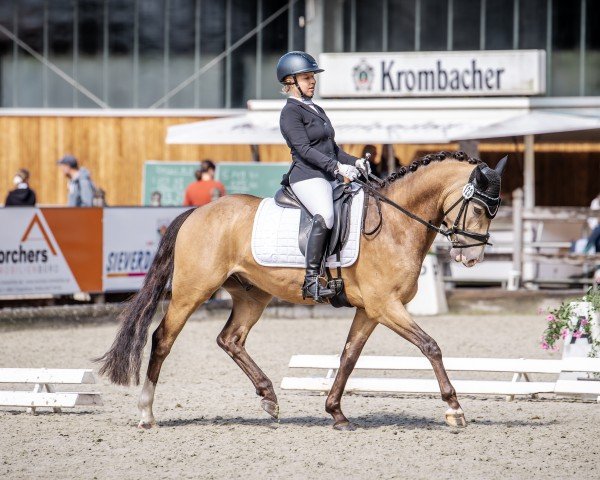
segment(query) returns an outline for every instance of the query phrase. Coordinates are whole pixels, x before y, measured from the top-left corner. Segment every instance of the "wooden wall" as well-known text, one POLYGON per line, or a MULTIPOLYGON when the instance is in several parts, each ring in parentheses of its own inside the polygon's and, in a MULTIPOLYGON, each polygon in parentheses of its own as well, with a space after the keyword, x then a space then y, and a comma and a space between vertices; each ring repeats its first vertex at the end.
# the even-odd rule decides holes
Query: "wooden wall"
MULTIPOLYGON (((216 161, 252 161, 251 147, 244 145, 166 145, 165 139, 168 126, 202 120, 196 117, 190 117, 24 116, 0 116, 0 204, 12 186, 12 178, 18 168, 27 168, 31 173, 31 186, 37 192, 39 204, 65 204, 67 195, 67 183, 56 164, 57 159, 68 153, 75 155, 83 166, 90 170, 95 184, 106 191, 109 205, 139 205, 141 199, 142 167, 145 160, 171 161, 212 159, 216 161)), ((536 203, 540 205, 586 206, 600 190, 600 143, 568 143, 554 144, 536 143, 536 203)), ((507 193, 522 185, 522 157, 523 145, 518 143, 480 144, 481 158, 492 165, 505 153, 513 153, 503 188, 507 193)), ((433 145, 395 145, 394 150, 401 163, 405 165, 423 154, 443 150, 457 150, 457 144, 433 145)), ((285 145, 264 145, 259 148, 261 162, 289 161, 289 151, 285 145)), ((359 156, 363 145, 352 145, 346 148, 347 152, 359 156)))
MULTIPOLYGON (((67 182, 55 162, 66 153, 74 154, 83 166, 89 169, 95 184, 106 190, 108 205, 139 205, 141 200, 142 167, 145 160, 198 160, 209 158, 219 161, 250 161, 252 157, 250 147, 242 145, 221 146, 167 145, 165 139, 168 126, 202 120, 198 118, 174 117, 140 117, 0 116, 0 203, 3 203, 6 194, 12 187, 12 178, 18 168, 27 168, 31 174, 31 186, 36 191, 39 204, 65 204, 67 196, 67 182)), ((264 161, 285 161, 289 154, 284 146, 263 146, 259 152, 264 161)))

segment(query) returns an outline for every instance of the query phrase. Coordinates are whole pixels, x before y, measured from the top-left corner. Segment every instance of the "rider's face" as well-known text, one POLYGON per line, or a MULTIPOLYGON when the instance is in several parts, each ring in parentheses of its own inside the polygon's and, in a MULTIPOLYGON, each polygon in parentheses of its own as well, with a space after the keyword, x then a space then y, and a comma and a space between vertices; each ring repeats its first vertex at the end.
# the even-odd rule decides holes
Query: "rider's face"
MULTIPOLYGON (((310 72, 306 73, 301 73, 296 75, 296 78, 301 90, 306 97, 313 98, 314 92, 316 85, 316 78, 314 72, 310 72)), ((300 97, 300 93, 295 88, 294 91, 295 96, 300 97)))

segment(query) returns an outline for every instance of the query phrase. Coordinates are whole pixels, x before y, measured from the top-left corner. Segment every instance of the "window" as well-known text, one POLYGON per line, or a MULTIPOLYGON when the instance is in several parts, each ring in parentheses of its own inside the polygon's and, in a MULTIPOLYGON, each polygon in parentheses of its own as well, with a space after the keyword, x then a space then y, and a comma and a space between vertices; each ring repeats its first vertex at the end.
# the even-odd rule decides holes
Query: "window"
POLYGON ((420 50, 428 51, 447 50, 447 34, 448 2, 439 2, 435 0, 420 0, 421 7, 420 18, 420 50))
POLYGON ((514 12, 513 10, 514 4, 513 0, 486 0, 485 41, 485 49, 494 50, 513 49, 513 34, 514 12))
POLYGON ((453 13, 452 50, 480 50, 481 14, 481 0, 453 0, 453 13))

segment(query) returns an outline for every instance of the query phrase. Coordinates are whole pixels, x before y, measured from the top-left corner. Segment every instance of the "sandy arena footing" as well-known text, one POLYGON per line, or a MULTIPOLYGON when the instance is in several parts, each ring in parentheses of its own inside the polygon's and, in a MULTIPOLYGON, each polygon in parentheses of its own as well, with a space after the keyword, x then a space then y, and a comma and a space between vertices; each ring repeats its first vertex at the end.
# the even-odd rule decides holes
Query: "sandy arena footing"
MULTIPOLYGON (((291 354, 335 354, 341 352, 351 321, 343 318, 263 319, 250 334, 247 346, 251 355, 272 380, 279 396, 281 421, 277 424, 266 417, 249 381, 214 341, 225 320, 216 316, 188 322, 167 359, 156 392, 154 411, 160 428, 149 431, 138 431, 137 397, 141 387, 115 387, 102 378, 96 389, 102 391, 105 407, 75 409, 58 415, 42 408, 37 416, 27 415, 23 409, 0 409, 0 478, 23 479, 38 477, 62 479, 299 478, 337 479, 342 478, 479 479, 598 478, 599 453, 595 440, 600 437, 600 406, 594 403, 545 397, 536 400, 521 398, 509 403, 500 397, 459 397, 469 425, 460 432, 444 425, 445 403, 433 395, 345 395, 343 402, 344 413, 361 428, 354 432, 333 431, 330 418, 324 411, 324 395, 282 391, 278 388, 291 354)), ((421 326, 437 340, 446 356, 556 358, 559 354, 542 351, 537 343, 545 325, 542 316, 486 316, 447 316, 417 319, 421 326)), ((0 330, 0 367, 97 368, 90 359, 106 351, 115 336, 116 324, 15 328, 0 330)), ((419 355, 418 350, 380 325, 366 345, 364 354, 393 355, 419 355)), ((510 378, 510 373, 490 378, 510 378)), ((450 378, 462 378, 453 372, 450 378)))

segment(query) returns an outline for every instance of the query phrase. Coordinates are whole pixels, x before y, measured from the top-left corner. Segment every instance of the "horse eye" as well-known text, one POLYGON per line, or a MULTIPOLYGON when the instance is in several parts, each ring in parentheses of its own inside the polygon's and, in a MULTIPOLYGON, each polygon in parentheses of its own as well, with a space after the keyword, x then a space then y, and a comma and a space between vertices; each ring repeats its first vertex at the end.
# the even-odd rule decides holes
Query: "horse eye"
POLYGON ((483 211, 482 209, 478 207, 474 207, 473 210, 474 214, 479 215, 480 215, 484 212, 483 211))

